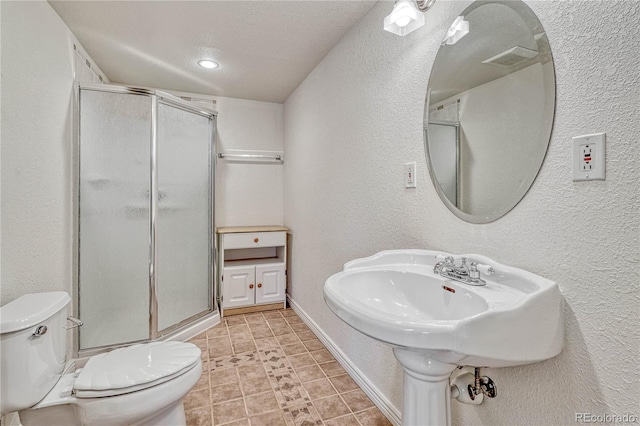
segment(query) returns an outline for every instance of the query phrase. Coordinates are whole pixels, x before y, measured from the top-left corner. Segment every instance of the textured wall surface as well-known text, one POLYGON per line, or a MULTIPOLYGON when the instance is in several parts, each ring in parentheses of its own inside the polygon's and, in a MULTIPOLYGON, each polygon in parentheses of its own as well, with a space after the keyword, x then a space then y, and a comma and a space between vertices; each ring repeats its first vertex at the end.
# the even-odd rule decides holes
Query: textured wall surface
POLYGON ((486 370, 501 390, 498 398, 475 407, 453 402, 453 424, 518 425, 574 424, 576 412, 640 414, 640 377, 637 370, 640 353, 638 318, 640 314, 638 172, 631 155, 639 134, 638 121, 640 36, 635 27, 640 14, 640 2, 527 2, 538 15, 549 37, 555 61, 557 84, 557 110, 549 151, 541 172, 524 200, 502 219, 482 226, 459 221, 440 201, 430 181, 424 157, 422 131, 423 105, 430 69, 447 26, 470 2, 438 2, 426 15, 426 26, 403 38, 382 31, 382 21, 392 5, 382 1, 344 37, 285 103, 285 223, 293 232, 291 283, 291 295, 396 407, 401 408, 402 372, 390 349, 343 325, 321 301, 324 280, 349 260, 393 248, 428 248, 456 253, 477 252, 557 281, 566 301, 566 347, 557 358, 529 366, 486 370), (607 181, 574 183, 571 174, 571 137, 592 132, 607 132, 607 181), (418 161, 418 189, 403 188, 403 163, 418 161))
POLYGON ((62 290, 71 291, 71 223, 71 195, 72 130, 70 117, 73 111, 73 75, 72 34, 46 1, 32 2, 2 2, 2 97, 1 196, 2 243, 1 304, 7 303, 23 294, 32 292, 62 290))

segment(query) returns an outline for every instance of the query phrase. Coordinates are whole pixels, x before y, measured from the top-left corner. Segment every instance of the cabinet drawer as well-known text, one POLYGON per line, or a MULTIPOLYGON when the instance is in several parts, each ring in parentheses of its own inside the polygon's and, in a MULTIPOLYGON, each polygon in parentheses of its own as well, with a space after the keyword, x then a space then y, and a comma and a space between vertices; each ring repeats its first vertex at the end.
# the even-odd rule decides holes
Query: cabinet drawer
POLYGON ((245 233, 223 234, 223 247, 225 250, 230 249, 236 249, 266 247, 284 246, 286 242, 286 232, 265 232, 245 233))

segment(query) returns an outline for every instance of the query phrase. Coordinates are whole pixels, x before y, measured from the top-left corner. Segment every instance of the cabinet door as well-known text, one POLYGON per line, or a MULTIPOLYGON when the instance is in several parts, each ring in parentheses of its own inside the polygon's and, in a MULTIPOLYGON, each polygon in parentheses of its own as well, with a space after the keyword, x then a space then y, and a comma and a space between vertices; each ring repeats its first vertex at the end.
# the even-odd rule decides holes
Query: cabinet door
POLYGON ((255 267, 252 266, 248 267, 225 267, 223 271, 222 290, 222 304, 223 308, 228 308, 253 305, 255 298, 255 267))
POLYGON ((285 282, 285 268, 284 264, 280 264, 276 265, 272 265, 256 266, 256 279, 257 283, 256 288, 256 304, 281 302, 285 300, 285 293, 286 289, 285 282))

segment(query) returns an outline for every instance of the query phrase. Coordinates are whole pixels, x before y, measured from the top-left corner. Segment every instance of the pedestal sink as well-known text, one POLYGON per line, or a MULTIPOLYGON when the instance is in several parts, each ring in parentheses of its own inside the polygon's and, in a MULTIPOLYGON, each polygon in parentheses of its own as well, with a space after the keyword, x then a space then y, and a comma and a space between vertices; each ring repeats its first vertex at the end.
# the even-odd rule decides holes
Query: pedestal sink
POLYGON ((561 352, 564 340, 563 300, 556 283, 526 271, 500 264, 486 257, 474 254, 455 256, 492 267, 495 274, 481 277, 487 281, 485 286, 472 286, 434 274, 435 256, 453 256, 446 253, 423 250, 395 250, 381 252, 369 257, 345 263, 344 270, 327 279, 324 288, 324 298, 330 309, 347 324, 370 337, 389 344, 405 372, 402 423, 407 426, 450 425, 450 398, 449 375, 458 366, 491 367, 506 367, 533 363, 554 357, 561 352))

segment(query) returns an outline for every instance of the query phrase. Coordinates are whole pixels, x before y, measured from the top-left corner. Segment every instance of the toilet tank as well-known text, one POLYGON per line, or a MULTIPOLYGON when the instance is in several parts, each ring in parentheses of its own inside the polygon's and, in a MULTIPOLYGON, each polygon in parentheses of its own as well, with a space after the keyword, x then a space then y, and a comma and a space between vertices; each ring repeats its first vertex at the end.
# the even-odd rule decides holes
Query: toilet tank
POLYGON ((48 292, 25 295, 1 307, 0 314, 0 415, 30 407, 40 401, 53 387, 60 377, 65 366, 67 341, 66 320, 70 298, 67 292, 48 292))

